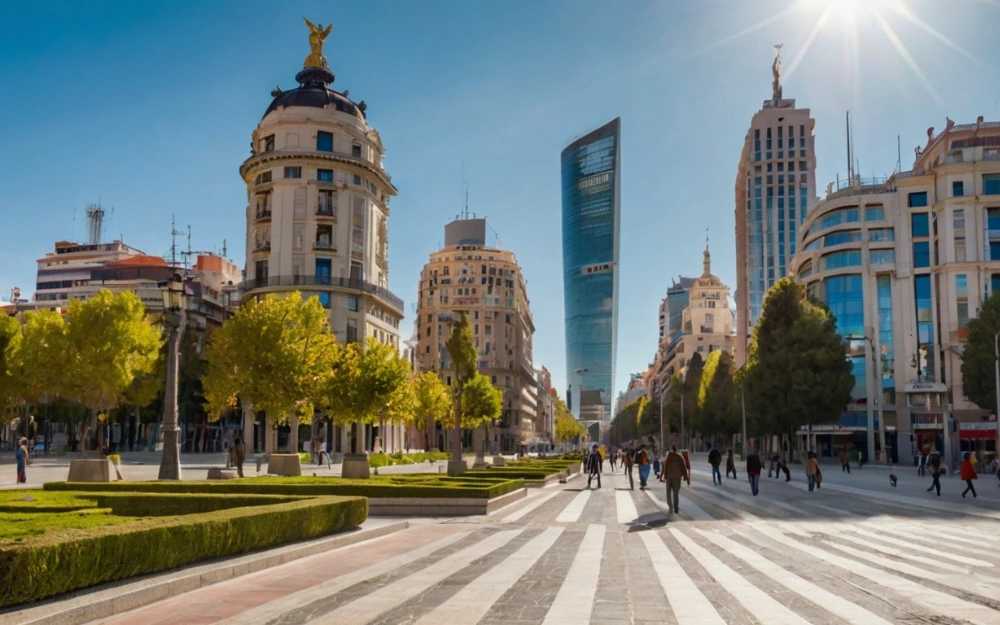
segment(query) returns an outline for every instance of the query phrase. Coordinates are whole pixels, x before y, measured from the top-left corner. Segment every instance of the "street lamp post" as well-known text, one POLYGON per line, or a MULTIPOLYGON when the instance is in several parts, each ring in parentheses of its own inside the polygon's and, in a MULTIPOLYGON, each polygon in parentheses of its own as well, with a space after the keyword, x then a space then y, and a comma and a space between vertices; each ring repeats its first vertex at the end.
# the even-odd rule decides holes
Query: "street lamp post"
POLYGON ((186 326, 186 314, 182 279, 178 274, 168 283, 160 286, 164 305, 164 316, 169 329, 166 383, 162 431, 163 437, 163 447, 159 472, 159 480, 181 480, 179 445, 178 410, 177 404, 179 380, 178 376, 181 339, 186 326))
POLYGON ((747 423, 746 416, 745 393, 745 375, 741 382, 741 399, 742 421, 742 443, 741 447, 742 451, 742 459, 745 460, 747 453, 747 423))
MULTIPOLYGON (((875 457, 875 446, 879 431, 883 431, 884 425, 881 418, 879 397, 880 391, 880 384, 877 349, 874 340, 867 335, 853 336, 844 337, 848 340, 864 340, 868 342, 871 348, 872 358, 872 376, 868 382, 872 384, 871 399, 871 405, 868 411, 869 418, 868 427, 868 438, 867 442, 869 462, 875 457)), ((888 456, 883 435, 881 439, 882 452, 885 456, 887 463, 891 464, 891 460, 888 456)))

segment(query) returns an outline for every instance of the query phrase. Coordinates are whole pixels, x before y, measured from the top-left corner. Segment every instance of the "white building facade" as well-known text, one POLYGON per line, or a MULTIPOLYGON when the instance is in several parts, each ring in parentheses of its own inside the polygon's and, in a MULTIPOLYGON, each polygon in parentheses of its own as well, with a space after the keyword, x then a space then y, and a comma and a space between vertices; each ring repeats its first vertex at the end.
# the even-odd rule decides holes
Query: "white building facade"
POLYGON ((912 463, 916 451, 938 450, 954 461, 963 449, 988 457, 995 453, 997 430, 992 407, 980 408, 967 399, 962 389, 961 357, 969 320, 1000 283, 1000 123, 984 123, 981 118, 976 124, 955 125, 951 122, 935 137, 932 129, 911 170, 884 180, 849 179, 838 188, 828 187, 827 197, 813 205, 798 234, 801 248, 792 261, 791 272, 810 294, 825 302, 837 318, 838 332, 849 339, 848 349, 857 382, 852 403, 838 424, 829 428, 816 440, 820 452, 834 455, 841 444, 848 441, 882 457, 883 448, 902 464, 912 463))

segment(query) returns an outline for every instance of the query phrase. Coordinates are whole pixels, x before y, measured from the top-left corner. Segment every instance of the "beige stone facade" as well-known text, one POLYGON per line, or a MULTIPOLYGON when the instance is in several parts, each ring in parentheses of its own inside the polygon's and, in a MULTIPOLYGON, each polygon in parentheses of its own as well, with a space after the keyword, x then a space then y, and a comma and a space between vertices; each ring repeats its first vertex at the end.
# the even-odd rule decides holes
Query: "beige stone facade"
MULTIPOLYGON (((504 408, 502 417, 491 431, 490 448, 507 453, 513 452, 539 438, 538 418, 539 387, 532 359, 532 339, 534 328, 524 278, 513 253, 507 250, 487 247, 485 243, 485 222, 481 235, 450 240, 446 235, 445 247, 431 255, 421 274, 417 312, 419 337, 415 357, 419 369, 437 371, 446 385, 453 382, 453 371, 445 344, 450 336, 452 323, 462 311, 468 315, 479 357, 478 368, 504 393, 504 408)), ((450 444, 446 431, 436 432, 435 446, 444 449, 450 444)), ((472 447, 471 433, 465 433, 464 446, 472 447)), ((454 223, 448 225, 452 232, 463 230, 454 223)))

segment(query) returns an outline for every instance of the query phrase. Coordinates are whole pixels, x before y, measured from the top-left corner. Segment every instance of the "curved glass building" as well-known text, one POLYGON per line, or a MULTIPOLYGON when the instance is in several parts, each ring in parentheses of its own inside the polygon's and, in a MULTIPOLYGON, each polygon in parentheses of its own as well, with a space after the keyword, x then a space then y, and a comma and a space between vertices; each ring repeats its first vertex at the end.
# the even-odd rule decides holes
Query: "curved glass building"
POLYGON ((620 117, 580 138, 564 149, 561 156, 563 261, 568 397, 573 414, 582 419, 610 419, 616 352, 620 205, 620 117))

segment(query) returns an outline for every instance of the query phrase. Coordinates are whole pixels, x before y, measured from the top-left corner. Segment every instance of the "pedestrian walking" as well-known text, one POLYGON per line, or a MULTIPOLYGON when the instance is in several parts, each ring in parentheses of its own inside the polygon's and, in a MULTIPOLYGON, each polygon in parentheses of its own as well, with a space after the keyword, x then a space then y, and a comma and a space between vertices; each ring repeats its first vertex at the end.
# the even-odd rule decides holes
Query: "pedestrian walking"
MULTIPOLYGON (((665 476, 666 488, 666 499, 668 504, 668 508, 675 514, 679 513, 679 492, 682 478, 690 485, 690 477, 683 456, 677 452, 676 446, 671 446, 671 449, 666 456, 664 463, 663 472, 665 476)), ((718 473, 718 463, 714 468, 714 472, 718 473)), ((719 481, 721 484, 721 475, 719 481)))
POLYGON ((730 447, 727 451, 727 459, 726 457, 727 471, 726 476, 730 478, 730 472, 733 479, 737 478, 735 463, 733 453, 733 451, 730 447))
POLYGON ((926 472, 927 460, 927 456, 925 452, 921 451, 918 457, 918 476, 921 477, 925 476, 926 472))
POLYGON ((790 471, 784 459, 783 455, 779 457, 779 468, 785 475, 785 481, 787 482, 791 480, 790 471))
POLYGON ((593 478, 597 477, 597 487, 601 489, 601 480, 602 460, 597 446, 595 443, 589 456, 588 467, 589 476, 588 477, 588 489, 590 489, 593 478))
POLYGON ((780 474, 780 458, 779 454, 775 453, 770 456, 769 463, 768 468, 769 466, 768 478, 772 478, 772 471, 774 478, 778 478, 780 474))
POLYGON ((26 483, 26 468, 30 463, 29 451, 27 445, 27 439, 23 438, 20 438, 17 443, 17 447, 15 451, 15 455, 17 475, 17 483, 26 483))
POLYGON ((611 472, 614 472, 615 468, 616 460, 617 449, 613 446, 609 455, 609 459, 610 467, 611 472))
POLYGON ((649 454, 647 447, 644 443, 640 448, 636 455, 636 463, 638 467, 640 482, 640 490, 645 490, 647 486, 651 465, 649 454))
POLYGON ((940 453, 936 451, 931 453, 929 460, 930 474, 932 478, 932 485, 926 490, 929 492, 933 490, 936 490, 937 497, 941 495, 941 487, 939 479, 944 472, 941 465, 940 453))
POLYGON ((713 447, 708 456, 708 460, 712 468, 713 485, 717 484, 722 486, 722 477, 720 467, 722 460, 721 451, 717 448, 713 447))
POLYGON ((654 452, 653 463, 653 472, 655 476, 658 480, 662 481, 661 466, 660 461, 658 456, 654 452))
POLYGON ((751 448, 746 460, 746 468, 753 497, 758 495, 760 475, 762 470, 762 463, 760 458, 756 451, 751 448))
POLYGON ((635 457, 633 449, 630 447, 625 450, 623 459, 626 476, 628 477, 629 486, 630 490, 634 490, 633 469, 635 457))
POLYGON ((245 445, 240 438, 235 438, 231 452, 231 460, 233 465, 237 468, 238 476, 242 479, 244 477, 243 470, 243 463, 245 459, 246 451, 245 445))
POLYGON ((967 487, 962 493, 962 497, 965 498, 967 493, 971 491, 974 498, 976 498, 977 494, 973 485, 973 480, 977 480, 978 476, 975 467, 972 461, 972 457, 969 452, 965 452, 963 456, 963 461, 960 473, 960 478, 966 482, 967 487))
POLYGON ((806 471, 808 482, 808 489, 811 493, 817 485, 817 477, 820 471, 818 461, 814 452, 810 451, 808 454, 808 459, 806 471))
POLYGON ((839 459, 841 463, 842 467, 842 472, 847 472, 848 474, 851 472, 850 467, 850 462, 849 447, 846 443, 839 455, 839 459))

